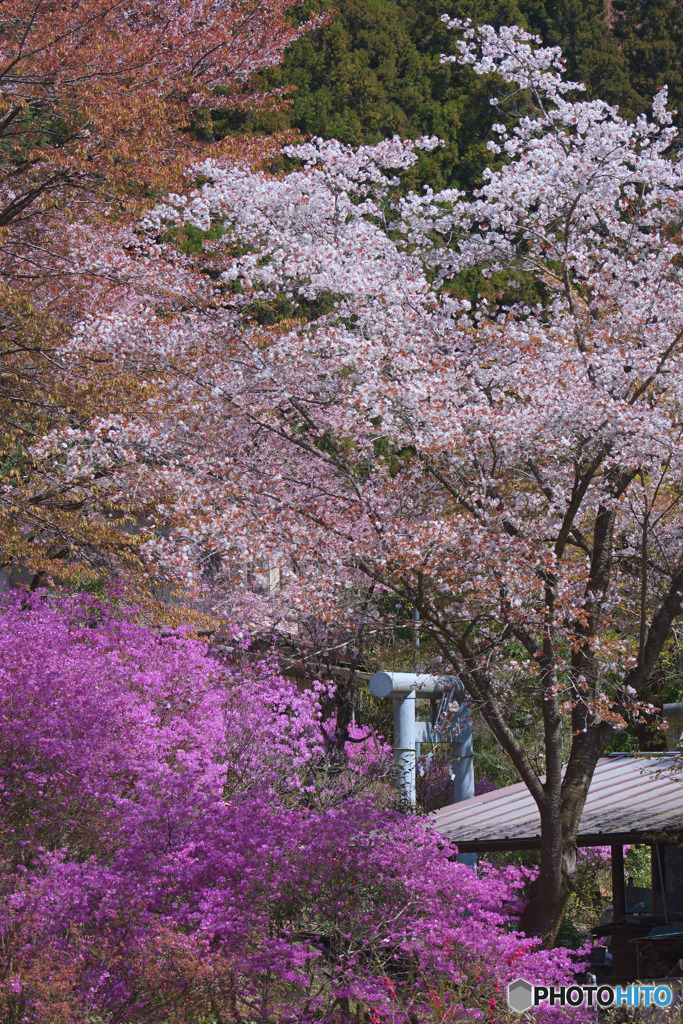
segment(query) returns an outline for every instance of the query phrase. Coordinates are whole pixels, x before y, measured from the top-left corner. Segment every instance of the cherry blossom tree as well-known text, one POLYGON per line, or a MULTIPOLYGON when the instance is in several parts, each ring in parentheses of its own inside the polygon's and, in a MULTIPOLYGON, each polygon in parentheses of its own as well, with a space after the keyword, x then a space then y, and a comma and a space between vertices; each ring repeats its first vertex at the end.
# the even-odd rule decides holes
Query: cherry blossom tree
POLYGON ((278 62, 286 45, 317 21, 296 28, 285 16, 297 4, 286 0, 250 0, 246 3, 193 1, 182 5, 147 0, 137 3, 91 0, 63 10, 41 0, 13 0, 7 6, 0 32, 1 137, 3 142, 3 167, 0 197, 0 226, 23 227, 28 233, 19 240, 14 233, 3 239, 4 277, 31 251, 34 263, 40 260, 39 230, 29 232, 32 223, 43 230, 53 222, 67 193, 72 204, 99 204, 149 195, 151 189, 169 184, 197 150, 196 139, 185 130, 213 108, 233 104, 253 105, 271 98, 254 96, 247 87, 251 74, 278 62))
POLYGON ((94 493, 101 479, 113 494, 137 492, 155 508, 146 554, 185 580, 238 595, 252 586, 247 566, 278 566, 280 595, 264 597, 270 620, 380 620, 386 594, 410 603, 440 651, 441 666, 460 675, 475 705, 535 798, 541 818, 541 873, 521 926, 552 943, 576 873, 576 833, 595 764, 617 731, 648 708, 653 678, 681 612, 683 587, 681 430, 683 309, 680 224, 683 211, 683 165, 670 153, 675 137, 664 89, 654 100, 652 118, 629 123, 604 102, 568 99, 580 87, 563 79, 561 54, 519 30, 454 24, 458 59, 505 85, 501 95, 524 101, 516 129, 498 126, 489 146, 497 163, 476 193, 402 193, 399 172, 415 159, 415 144, 395 140, 357 150, 318 140, 286 151, 296 168, 281 178, 214 161, 194 170, 204 183, 153 208, 127 246, 130 265, 168 285, 163 317, 154 303, 81 321, 71 345, 145 374, 157 387, 133 419, 117 415, 50 437, 35 454, 56 461, 54 472, 94 493), (543 764, 532 762, 513 723, 519 708, 539 714, 545 735, 543 764), (200 257, 182 256, 176 243, 189 233, 204 240, 200 257))
POLYGON ((242 158, 258 158, 259 143, 213 140, 211 110, 217 106, 250 106, 282 102, 279 96, 260 96, 249 86, 252 74, 278 61, 285 46, 319 19, 294 25, 291 0, 191 0, 187 3, 91 0, 63 6, 42 0, 11 0, 4 4, 0 35, 0 352, 0 465, 6 497, 0 496, 0 532, 3 564, 21 563, 43 572, 59 558, 63 566, 77 550, 83 563, 101 561, 106 547, 122 571, 140 568, 133 543, 98 523, 98 531, 84 530, 79 500, 55 487, 53 479, 36 474, 27 445, 57 421, 84 422, 95 411, 126 407, 138 398, 136 381, 124 374, 108 382, 91 360, 70 368, 60 361, 56 350, 85 310, 105 309, 109 300, 121 301, 121 285, 107 258, 108 240, 156 197, 177 186, 187 165, 209 149, 214 154, 241 151, 242 158), (79 256, 88 252, 87 267, 79 256))

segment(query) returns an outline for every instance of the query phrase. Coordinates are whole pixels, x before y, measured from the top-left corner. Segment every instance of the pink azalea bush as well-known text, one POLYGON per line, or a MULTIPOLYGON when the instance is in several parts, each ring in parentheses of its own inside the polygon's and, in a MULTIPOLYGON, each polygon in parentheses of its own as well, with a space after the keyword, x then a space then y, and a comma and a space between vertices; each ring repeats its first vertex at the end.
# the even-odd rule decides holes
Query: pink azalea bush
MULTIPOLYGON (((92 597, 4 596, 0 616, 0 1018, 7 1024, 216 1024, 220 1021, 305 1024, 345 1021, 385 1022, 508 1021, 504 986, 515 977, 558 982, 574 977, 575 967, 567 950, 544 951, 509 927, 521 883, 520 872, 482 867, 478 875, 451 859, 454 851, 418 819, 388 811, 371 798, 326 782, 319 688, 301 692, 268 661, 248 662, 235 632, 235 661, 228 665, 210 656, 203 644, 180 633, 161 635, 120 609, 108 609, 92 597)), ((557 1007, 538 1014, 541 1021, 566 1019, 557 1007)), ((383 750, 362 744, 371 766, 383 750)), ((363 771, 364 758, 354 753, 351 771, 363 771)))

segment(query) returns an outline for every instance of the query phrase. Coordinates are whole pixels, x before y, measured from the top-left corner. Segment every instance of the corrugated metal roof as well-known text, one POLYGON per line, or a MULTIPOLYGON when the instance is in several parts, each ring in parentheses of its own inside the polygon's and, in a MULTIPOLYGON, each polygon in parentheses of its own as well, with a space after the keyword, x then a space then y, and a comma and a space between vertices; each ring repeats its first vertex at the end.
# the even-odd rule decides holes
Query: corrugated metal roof
MULTIPOLYGON (((646 842, 655 834, 663 832, 670 834, 683 833, 683 768, 676 764, 677 754, 636 756, 615 753, 599 760, 591 785, 579 829, 579 846, 608 845, 613 842, 646 842)), ((538 847, 540 843, 540 818, 536 804, 523 782, 441 808, 428 816, 431 827, 454 841, 463 851, 538 847)))

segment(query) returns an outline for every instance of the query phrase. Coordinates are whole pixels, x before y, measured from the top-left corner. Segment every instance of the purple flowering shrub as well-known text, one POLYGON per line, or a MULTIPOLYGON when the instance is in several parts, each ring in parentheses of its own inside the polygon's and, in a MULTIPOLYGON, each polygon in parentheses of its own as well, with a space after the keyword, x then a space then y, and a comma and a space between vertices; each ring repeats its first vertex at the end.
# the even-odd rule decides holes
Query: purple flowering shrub
MULTIPOLYGON (((445 749, 436 748, 436 752, 429 753, 418 760, 416 775, 416 792, 418 804, 423 811, 429 812, 453 803, 453 778, 452 769, 449 764, 445 749)), ((498 788, 486 778, 475 780, 475 797, 498 788)))
MULTIPOLYGON (((109 613, 93 599, 7 598, 0 614, 0 1007, 2 1024, 316 1024, 350 1021, 404 1024, 512 1019, 505 1002, 505 983, 518 976, 555 983, 573 977, 574 967, 566 950, 545 951, 509 928, 522 880, 518 871, 483 868, 478 875, 449 859, 454 851, 418 819, 385 810, 367 795, 335 800, 320 799, 324 752, 319 690, 300 692, 268 662, 225 665, 210 657, 201 643, 180 634, 162 636, 121 613, 109 613)), ((348 771, 362 771, 386 754, 381 746, 360 744, 348 771)), ((539 1013, 539 1021, 566 1020, 559 1008, 539 1013)))

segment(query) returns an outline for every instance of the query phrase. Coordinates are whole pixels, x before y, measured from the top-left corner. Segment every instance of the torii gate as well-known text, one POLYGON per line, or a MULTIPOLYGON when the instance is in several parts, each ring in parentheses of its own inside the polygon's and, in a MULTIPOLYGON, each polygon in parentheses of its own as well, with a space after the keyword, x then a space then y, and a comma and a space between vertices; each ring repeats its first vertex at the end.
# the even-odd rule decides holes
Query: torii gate
MULTIPOLYGON (((409 807, 416 807, 416 765, 421 743, 451 743, 450 765, 453 782, 453 803, 474 797, 474 775, 471 713, 462 682, 457 676, 437 676, 429 674, 377 672, 369 679, 369 688, 375 697, 392 697, 393 705, 394 742, 393 750, 398 788, 409 807), (431 706, 430 722, 416 722, 415 707, 417 698, 429 699, 431 706), (449 707, 456 702, 460 705, 454 712, 449 707)), ((457 860, 475 867, 476 854, 459 854, 457 860)))

